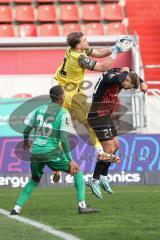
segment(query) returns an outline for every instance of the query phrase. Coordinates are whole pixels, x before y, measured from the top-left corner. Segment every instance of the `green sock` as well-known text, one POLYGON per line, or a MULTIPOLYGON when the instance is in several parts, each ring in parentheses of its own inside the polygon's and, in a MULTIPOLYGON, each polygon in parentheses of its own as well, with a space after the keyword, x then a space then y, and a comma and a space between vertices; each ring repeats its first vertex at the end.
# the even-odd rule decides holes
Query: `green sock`
POLYGON ((19 198, 18 199, 16 203, 18 205, 22 207, 23 207, 23 206, 27 201, 35 188, 37 187, 38 183, 37 183, 31 179, 25 186, 22 191, 19 198))
POLYGON ((81 201, 85 201, 85 184, 83 176, 83 173, 80 171, 74 175, 74 180, 77 196, 77 198, 79 202, 81 201))

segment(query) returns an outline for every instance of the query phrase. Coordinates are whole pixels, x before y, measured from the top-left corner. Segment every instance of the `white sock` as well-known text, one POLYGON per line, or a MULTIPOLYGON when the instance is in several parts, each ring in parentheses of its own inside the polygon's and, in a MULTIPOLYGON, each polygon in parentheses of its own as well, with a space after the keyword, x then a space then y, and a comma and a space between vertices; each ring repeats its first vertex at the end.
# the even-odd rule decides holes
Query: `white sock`
POLYGON ((108 182, 108 177, 103 175, 100 175, 100 180, 103 181, 107 180, 108 182))
POLYGON ((92 178, 92 181, 96 183, 99 183, 99 180, 92 178))
POLYGON ((14 210, 18 213, 22 212, 21 211, 21 207, 19 205, 15 205, 14 210))
POLYGON ((82 208, 86 208, 86 204, 85 201, 80 201, 79 203, 79 207, 82 208))

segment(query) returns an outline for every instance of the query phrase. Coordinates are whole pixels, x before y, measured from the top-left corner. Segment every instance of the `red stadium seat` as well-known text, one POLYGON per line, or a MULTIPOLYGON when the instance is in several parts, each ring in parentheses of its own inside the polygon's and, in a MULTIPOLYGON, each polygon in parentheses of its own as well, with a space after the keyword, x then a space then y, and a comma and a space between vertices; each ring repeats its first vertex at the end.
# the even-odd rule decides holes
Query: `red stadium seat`
POLYGON ((122 23, 110 23, 108 24, 107 25, 107 34, 110 35, 121 35, 128 34, 128 31, 126 26, 122 23))
POLYGON ((55 22, 56 20, 56 14, 54 5, 42 5, 38 7, 38 15, 37 20, 43 22, 55 22))
POLYGON ((13 0, 0 0, 0 3, 8 3, 8 4, 13 0))
POLYGON ((19 93, 17 94, 16 94, 12 97, 15 98, 31 98, 33 96, 29 93, 19 93))
POLYGON ((18 36, 23 37, 33 37, 37 36, 37 32, 36 27, 34 24, 21 24, 23 25, 19 25, 18 36))
POLYGON ((104 29, 104 25, 101 23, 90 23, 85 25, 86 27, 86 32, 85 30, 86 34, 87 35, 104 35, 105 34, 104 29))
POLYGON ((57 0, 36 0, 37 2, 42 3, 46 3, 55 2, 57 0))
POLYGON ((0 27, 0 37, 14 37, 14 30, 12 25, 6 24, 1 24, 0 27))
POLYGON ((84 4, 82 8, 82 20, 87 21, 100 21, 101 19, 101 14, 100 5, 94 4, 84 4))
POLYGON ((11 7, 9 6, 4 5, 0 5, 0 22, 12 22, 13 18, 12 19, 12 14, 11 7))
POLYGON ((115 2, 119 2, 119 0, 102 0, 102 2, 106 3, 115 2))
POLYGON ((72 23, 68 24, 64 24, 63 27, 62 32, 64 36, 65 36, 71 32, 78 32, 82 31, 81 26, 80 24, 75 23, 72 23))
POLYGON ((92 2, 98 2, 100 0, 81 0, 81 2, 86 3, 92 3, 90 2, 94 3, 92 2))
POLYGON ((23 5, 21 6, 17 6, 16 9, 16 15, 15 19, 16 21, 25 22, 33 22, 34 20, 34 10, 33 6, 27 5, 23 5))
POLYGON ((104 20, 115 20, 119 21, 123 20, 124 16, 123 7, 117 4, 106 4, 104 8, 104 20))
POLYGON ((58 36, 60 35, 58 25, 56 24, 43 24, 39 26, 39 34, 37 35, 42 36, 58 36))
POLYGON ((79 0, 59 0, 60 3, 74 3, 79 0))
POLYGON ((60 8, 60 20, 65 22, 66 20, 66 22, 69 21, 79 21, 79 16, 78 9, 77 5, 72 4, 68 4, 66 5, 61 5, 60 8))
POLYGON ((20 3, 32 3, 34 1, 32 0, 13 0, 13 2, 20 3))

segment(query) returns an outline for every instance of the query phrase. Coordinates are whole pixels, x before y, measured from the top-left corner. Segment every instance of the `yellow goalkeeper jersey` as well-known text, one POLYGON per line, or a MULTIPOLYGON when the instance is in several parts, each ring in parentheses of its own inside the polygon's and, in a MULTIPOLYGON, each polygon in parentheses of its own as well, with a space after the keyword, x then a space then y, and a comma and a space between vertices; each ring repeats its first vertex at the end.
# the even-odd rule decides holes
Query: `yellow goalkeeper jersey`
POLYGON ((85 51, 81 52, 77 52, 70 48, 69 47, 66 51, 66 53, 63 62, 58 68, 55 74, 54 73, 54 78, 58 81, 60 85, 65 86, 72 83, 76 86, 78 87, 81 82, 83 81, 86 68, 91 70, 93 69, 96 62, 95 61, 90 59, 87 55, 89 55, 92 51, 92 49, 88 49, 85 51))

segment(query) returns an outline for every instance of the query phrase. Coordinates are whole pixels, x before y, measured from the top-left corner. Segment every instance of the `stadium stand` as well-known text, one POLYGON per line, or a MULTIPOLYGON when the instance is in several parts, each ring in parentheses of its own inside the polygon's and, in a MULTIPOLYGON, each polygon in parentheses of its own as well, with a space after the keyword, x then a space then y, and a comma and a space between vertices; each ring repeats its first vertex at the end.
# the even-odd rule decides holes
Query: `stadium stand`
POLYGON ((126 11, 129 21, 130 30, 130 34, 133 34, 135 32, 139 35, 140 41, 140 48, 142 56, 143 65, 143 69, 145 74, 145 77, 149 84, 149 87, 153 89, 159 88, 160 89, 160 57, 159 45, 160 39, 159 33, 160 25, 160 17, 159 10, 160 2, 159 0, 155 1, 149 1, 149 5, 148 3, 147 5, 145 0, 137 1, 139 0, 127 0, 126 3, 126 11))
MULTIPOLYGON (((23 34, 19 34, 20 24, 27 23, 34 24, 36 29, 40 29, 40 33, 36 34, 30 35, 30 37, 35 36, 41 36, 47 34, 46 36, 62 36, 67 34, 71 31, 84 31, 90 35, 102 35, 106 34, 110 35, 119 34, 123 34, 127 32, 127 26, 121 25, 123 18, 124 20, 123 8, 117 0, 112 1, 88 0, 75 0, 32 0, 0 0, 0 24, 12 24, 15 32, 13 36, 23 36, 23 34), (41 31, 41 25, 44 23, 53 23, 57 25, 57 27, 51 27, 51 25, 44 25, 41 31), (113 30, 111 25, 107 25, 113 23, 116 21, 118 25, 113 25, 113 30), (90 23, 92 24, 90 26, 85 24, 90 23), (97 25, 92 23, 99 23, 97 25), (100 29, 96 29, 97 26, 100 29), (88 27, 91 26, 91 29, 88 27)), ((2 33, 0 37, 4 37, 2 33)), ((3 32, 3 27, 1 27, 1 28, 3 32)), ((10 37, 11 35, 8 33, 10 37)))

